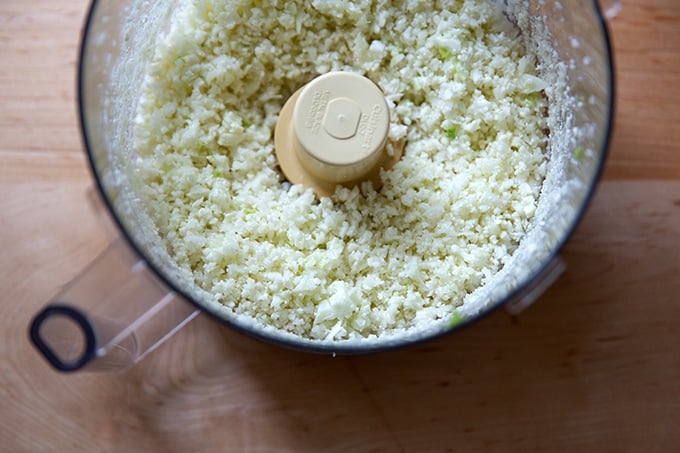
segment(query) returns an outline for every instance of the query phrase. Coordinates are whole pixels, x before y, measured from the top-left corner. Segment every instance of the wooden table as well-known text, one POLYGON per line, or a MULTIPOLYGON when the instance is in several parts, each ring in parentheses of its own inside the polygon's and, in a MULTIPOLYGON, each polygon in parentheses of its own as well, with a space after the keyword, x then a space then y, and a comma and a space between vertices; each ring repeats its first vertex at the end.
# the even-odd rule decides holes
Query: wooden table
POLYGON ((612 22, 619 87, 617 126, 604 179, 583 223, 564 251, 568 272, 530 309, 515 320, 500 311, 460 333, 409 350, 350 358, 332 358, 285 351, 238 335, 201 316, 140 365, 122 374, 59 374, 52 370, 27 343, 27 325, 33 313, 111 241, 86 200, 91 181, 79 137, 74 99, 74 67, 86 0, 1 0, 0 7, 0 451, 319 451, 323 450, 432 451, 680 451, 680 97, 680 3, 675 0, 625 0, 621 14, 612 22))

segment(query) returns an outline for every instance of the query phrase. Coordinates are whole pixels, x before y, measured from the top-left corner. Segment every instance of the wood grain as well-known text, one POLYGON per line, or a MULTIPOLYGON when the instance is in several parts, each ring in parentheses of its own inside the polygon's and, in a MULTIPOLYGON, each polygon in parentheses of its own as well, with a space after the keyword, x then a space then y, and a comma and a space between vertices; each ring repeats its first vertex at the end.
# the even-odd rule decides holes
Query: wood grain
POLYGON ((680 141, 680 90, 678 86, 678 69, 680 65, 680 2, 672 0, 645 0, 629 1, 623 0, 622 13, 611 22, 618 95, 618 102, 614 136, 611 148, 611 157, 608 161, 604 177, 608 179, 680 179, 680 156, 678 145, 680 141))
POLYGON ((293 352, 256 342, 201 316, 138 366, 122 374, 57 374, 30 347, 25 333, 30 317, 43 303, 103 249, 110 239, 87 201, 91 180, 80 146, 74 99, 74 65, 86 0, 2 0, 0 8, 0 104, 0 452, 69 451, 555 451, 680 451, 680 386, 680 330, 680 150, 679 139, 680 3, 672 0, 624 0, 624 11, 612 22, 619 86, 617 125, 604 180, 587 215, 563 253, 569 270, 531 309, 514 319, 499 311, 459 333, 411 349, 369 356, 333 358, 293 352))

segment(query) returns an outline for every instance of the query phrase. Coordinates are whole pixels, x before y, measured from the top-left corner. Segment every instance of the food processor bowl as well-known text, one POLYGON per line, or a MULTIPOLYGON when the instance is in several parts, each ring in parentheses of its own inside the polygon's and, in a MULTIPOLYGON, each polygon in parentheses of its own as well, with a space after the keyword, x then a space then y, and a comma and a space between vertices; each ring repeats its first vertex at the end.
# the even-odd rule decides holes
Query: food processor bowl
POLYGON ((122 369, 138 361, 200 312, 204 311, 227 326, 257 338, 289 348, 334 355, 376 352, 410 345, 451 333, 504 305, 514 315, 528 306, 558 277, 565 267, 558 254, 583 216, 601 174, 611 134, 614 109, 613 61, 606 24, 597 1, 565 0, 558 1, 528 0, 490 2, 518 28, 526 49, 536 58, 536 73, 547 83, 549 138, 547 172, 533 221, 512 257, 456 310, 461 318, 428 329, 355 341, 316 341, 264 326, 211 301, 208 293, 193 282, 191 274, 176 264, 158 233, 131 176, 136 165, 133 132, 140 91, 158 39, 167 32, 172 14, 182 5, 180 1, 93 0, 83 34, 78 75, 80 121, 85 147, 99 192, 123 235, 104 255, 38 313, 31 326, 31 339, 52 365, 65 372, 80 369, 122 369))

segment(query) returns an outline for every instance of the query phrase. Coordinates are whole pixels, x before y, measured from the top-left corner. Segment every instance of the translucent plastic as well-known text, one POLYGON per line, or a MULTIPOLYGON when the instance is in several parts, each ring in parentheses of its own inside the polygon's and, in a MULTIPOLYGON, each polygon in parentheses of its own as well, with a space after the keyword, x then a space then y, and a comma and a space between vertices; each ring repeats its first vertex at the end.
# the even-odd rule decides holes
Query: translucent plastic
POLYGON ((122 370, 139 361, 197 315, 200 311, 169 291, 147 268, 145 262, 137 257, 122 240, 117 239, 77 277, 71 282, 35 317, 31 329, 31 337, 53 366, 62 371, 72 371, 82 368, 89 370, 122 370))
MULTIPOLYGON (((517 314, 528 307, 556 280, 566 267, 557 254, 583 215, 594 190, 605 160, 613 122, 614 94, 613 62, 604 19, 613 19, 620 11, 622 6, 619 0, 601 0, 597 2, 584 2, 580 0, 544 1, 527 1, 532 16, 543 19, 537 23, 545 26, 550 35, 550 47, 556 52, 558 61, 566 66, 568 98, 561 98, 565 93, 554 94, 551 100, 553 111, 551 115, 558 116, 557 127, 551 131, 552 170, 560 174, 547 180, 537 216, 537 222, 545 224, 532 233, 554 230, 539 241, 545 246, 542 253, 528 253, 514 258, 521 264, 513 267, 514 281, 523 281, 505 294, 495 295, 499 299, 506 298, 505 307, 512 314, 517 314), (559 185, 571 185, 569 191, 560 194, 559 185), (565 109, 561 104, 569 105, 565 109)), ((536 34, 529 41, 541 41, 540 28, 528 23, 527 28, 536 34)), ((517 2, 508 2, 502 7, 512 10, 517 2)))
POLYGON ((176 265, 162 243, 128 175, 134 171, 135 157, 131 141, 134 113, 145 68, 155 44, 153 40, 167 29, 170 13, 178 7, 178 1, 102 0, 93 1, 83 36, 79 73, 80 112, 84 141, 98 187, 123 236, 60 293, 33 320, 30 337, 49 362, 63 371, 123 369, 138 361, 203 310, 227 325, 268 341, 303 350, 332 353, 367 353, 411 344, 448 333, 502 306, 515 315, 532 303, 565 269, 558 253, 580 220, 592 195, 605 158, 611 130, 614 92, 611 55, 602 11, 612 18, 621 6, 617 0, 602 0, 603 11, 595 1, 489 0, 517 22, 529 47, 544 52, 538 63, 549 76, 551 66, 564 66, 565 79, 546 91, 550 103, 551 135, 549 168, 533 226, 507 266, 465 302, 465 321, 420 334, 357 344, 315 343, 266 329, 208 302, 209 297, 193 283, 192 277, 176 265), (527 11, 533 18, 520 24, 527 11))

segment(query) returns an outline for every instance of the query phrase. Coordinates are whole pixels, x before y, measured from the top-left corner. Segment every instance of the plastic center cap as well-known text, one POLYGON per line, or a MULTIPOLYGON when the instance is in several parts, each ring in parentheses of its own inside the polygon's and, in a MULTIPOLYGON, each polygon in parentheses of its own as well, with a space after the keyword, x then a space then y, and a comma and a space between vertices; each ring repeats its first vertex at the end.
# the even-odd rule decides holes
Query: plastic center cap
POLYGON ((404 140, 388 141, 390 122, 389 108, 382 90, 369 79, 358 74, 342 71, 334 71, 317 77, 296 91, 282 107, 274 133, 275 151, 281 171, 290 182, 312 188, 318 197, 333 195, 338 185, 357 187, 368 181, 377 191, 382 184, 382 172, 390 169, 400 160, 404 147, 404 140))
POLYGON ((361 116, 361 110, 359 105, 350 99, 346 98, 338 98, 329 102, 325 117, 323 122, 326 132, 337 139, 345 139, 353 137, 356 133, 358 128, 361 116))
POLYGON ((379 87, 370 80, 358 74, 340 71, 328 73, 314 79, 302 89, 295 104, 293 115, 293 130, 300 147, 299 159, 307 170, 325 179, 340 181, 354 179, 374 165, 385 145, 389 129, 389 110, 383 94, 379 87), (327 165, 335 168, 328 169, 327 165))

